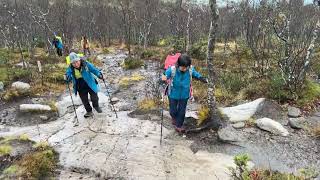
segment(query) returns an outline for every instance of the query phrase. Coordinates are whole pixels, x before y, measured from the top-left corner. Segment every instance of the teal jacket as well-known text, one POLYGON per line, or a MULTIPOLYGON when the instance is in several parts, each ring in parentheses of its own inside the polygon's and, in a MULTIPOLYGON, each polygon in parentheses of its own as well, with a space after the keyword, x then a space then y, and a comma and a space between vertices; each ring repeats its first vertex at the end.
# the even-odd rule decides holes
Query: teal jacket
MULTIPOLYGON (((99 77, 101 76, 101 72, 92 64, 86 61, 83 61, 82 59, 81 66, 81 73, 82 77, 84 80, 92 90, 96 93, 99 91, 99 87, 95 77, 93 76, 99 77)), ((72 81, 73 83, 73 90, 76 95, 77 95, 77 83, 74 72, 74 68, 71 64, 67 69, 66 72, 67 80, 68 82, 72 81)))
MULTIPOLYGON (((191 98, 190 97, 190 91, 191 79, 189 71, 189 69, 185 72, 181 72, 177 66, 176 68, 175 77, 173 78, 173 82, 168 86, 172 86, 169 89, 169 98, 178 100, 191 98)), ((195 70, 193 66, 189 67, 192 68, 192 77, 198 79, 202 78, 202 75, 198 72, 195 70)), ((172 68, 168 68, 165 73, 165 74, 167 78, 172 80, 171 73, 172 75, 172 68)))

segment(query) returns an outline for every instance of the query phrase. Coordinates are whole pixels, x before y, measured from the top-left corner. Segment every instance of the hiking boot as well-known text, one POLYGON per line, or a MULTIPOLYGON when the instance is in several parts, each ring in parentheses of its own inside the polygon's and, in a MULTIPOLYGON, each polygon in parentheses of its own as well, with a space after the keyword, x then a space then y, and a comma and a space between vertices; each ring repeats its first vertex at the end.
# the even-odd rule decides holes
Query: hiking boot
POLYGON ((185 128, 180 127, 182 128, 180 128, 175 126, 175 130, 179 133, 184 133, 185 132, 185 128))
POLYGON ((88 113, 84 114, 84 118, 88 118, 93 116, 93 112, 92 111, 90 112, 86 112, 88 113))
POLYGON ((102 113, 102 111, 100 107, 94 107, 94 108, 98 113, 102 113))

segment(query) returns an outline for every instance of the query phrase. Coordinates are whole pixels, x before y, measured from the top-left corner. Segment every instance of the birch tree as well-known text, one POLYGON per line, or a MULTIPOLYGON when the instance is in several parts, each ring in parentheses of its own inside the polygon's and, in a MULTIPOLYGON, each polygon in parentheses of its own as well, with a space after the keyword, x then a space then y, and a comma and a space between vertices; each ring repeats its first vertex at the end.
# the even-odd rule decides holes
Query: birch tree
POLYGON ((219 14, 217 6, 216 0, 209 0, 210 12, 210 16, 211 20, 209 32, 208 43, 207 54, 208 84, 208 98, 209 116, 210 120, 213 124, 213 128, 218 130, 219 126, 219 121, 217 118, 217 111, 215 93, 215 79, 216 77, 214 67, 214 52, 218 27, 218 22, 219 14))

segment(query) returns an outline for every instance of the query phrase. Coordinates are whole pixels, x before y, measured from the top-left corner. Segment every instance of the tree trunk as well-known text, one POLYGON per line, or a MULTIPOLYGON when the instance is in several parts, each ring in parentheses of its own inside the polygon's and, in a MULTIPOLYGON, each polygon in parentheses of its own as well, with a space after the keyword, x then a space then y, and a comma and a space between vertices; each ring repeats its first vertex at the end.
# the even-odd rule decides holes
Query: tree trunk
POLYGON ((191 36, 191 32, 190 27, 191 19, 190 4, 187 11, 188 11, 187 28, 186 26, 187 30, 186 45, 186 51, 189 55, 190 52, 191 46, 191 38, 190 40, 191 36))
POLYGON ((209 1, 210 9, 211 21, 208 40, 207 57, 208 80, 208 107, 210 111, 209 114, 210 119, 209 120, 213 123, 213 127, 214 129, 218 129, 220 125, 220 123, 217 115, 217 111, 215 95, 215 80, 214 59, 214 52, 216 37, 218 25, 218 21, 219 15, 217 7, 216 0, 211 0, 209 1))

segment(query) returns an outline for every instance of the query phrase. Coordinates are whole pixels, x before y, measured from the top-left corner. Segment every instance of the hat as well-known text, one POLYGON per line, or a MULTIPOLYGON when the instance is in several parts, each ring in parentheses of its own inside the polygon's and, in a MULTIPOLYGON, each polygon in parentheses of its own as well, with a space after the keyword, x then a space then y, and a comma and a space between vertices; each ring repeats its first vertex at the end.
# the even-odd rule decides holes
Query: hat
POLYGON ((73 63, 80 60, 80 57, 78 56, 79 55, 73 52, 72 51, 69 55, 70 59, 70 63, 73 63))

